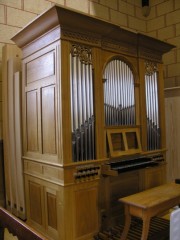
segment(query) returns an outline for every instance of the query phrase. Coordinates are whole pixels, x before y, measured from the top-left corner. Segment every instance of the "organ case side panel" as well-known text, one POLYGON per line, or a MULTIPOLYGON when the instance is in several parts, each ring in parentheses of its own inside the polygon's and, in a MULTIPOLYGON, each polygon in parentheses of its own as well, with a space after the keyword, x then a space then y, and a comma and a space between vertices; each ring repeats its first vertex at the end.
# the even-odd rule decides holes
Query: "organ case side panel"
POLYGON ((26 98, 27 106, 26 110, 27 108, 27 149, 28 151, 37 152, 39 151, 38 130, 38 96, 37 96, 38 94, 36 90, 35 90, 27 93, 26 98))
POLYGON ((56 138, 56 124, 57 126, 56 119, 56 114, 55 97, 56 99, 55 92, 55 86, 52 85, 52 86, 43 87, 41 90, 41 94, 42 110, 42 152, 46 154, 57 154, 56 145, 57 147, 56 138))
POLYGON ((57 114, 56 110, 57 100, 57 90, 56 83, 57 73, 56 68, 58 51, 56 46, 59 45, 55 43, 31 55, 23 60, 23 72, 25 93, 24 110, 25 108, 24 115, 23 123, 24 125, 23 130, 24 142, 24 155, 28 157, 35 158, 39 158, 43 157, 46 161, 51 157, 53 162, 57 162, 57 134, 56 136, 57 128, 57 114))
POLYGON ((71 117, 70 112, 71 114, 70 105, 71 107, 70 100, 70 63, 69 59, 70 49, 70 43, 67 41, 61 41, 61 60, 59 64, 60 74, 60 81, 58 84, 59 91, 63 95, 58 99, 59 103, 58 110, 59 114, 61 114, 60 119, 61 117, 61 123, 60 127, 62 128, 61 132, 62 132, 60 137, 62 146, 61 150, 63 151, 63 162, 61 163, 67 164, 72 162, 72 153, 70 149, 72 149, 71 142, 72 142, 71 137, 71 117))

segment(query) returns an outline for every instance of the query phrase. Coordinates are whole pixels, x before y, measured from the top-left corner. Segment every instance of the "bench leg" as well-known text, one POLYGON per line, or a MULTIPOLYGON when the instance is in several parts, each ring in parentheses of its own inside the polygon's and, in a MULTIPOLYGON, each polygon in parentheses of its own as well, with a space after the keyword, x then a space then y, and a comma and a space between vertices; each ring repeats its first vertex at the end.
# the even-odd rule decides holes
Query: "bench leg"
POLYGON ((0 240, 4 240, 4 228, 2 227, 0 227, 0 240))
POLYGON ((126 240, 128 235, 128 233, 131 223, 131 215, 129 213, 129 208, 126 204, 125 206, 125 225, 121 236, 120 240, 126 240))
POLYGON ((141 240, 147 240, 148 239, 148 235, 150 226, 150 222, 151 218, 150 217, 146 217, 148 218, 143 219, 143 226, 141 240))

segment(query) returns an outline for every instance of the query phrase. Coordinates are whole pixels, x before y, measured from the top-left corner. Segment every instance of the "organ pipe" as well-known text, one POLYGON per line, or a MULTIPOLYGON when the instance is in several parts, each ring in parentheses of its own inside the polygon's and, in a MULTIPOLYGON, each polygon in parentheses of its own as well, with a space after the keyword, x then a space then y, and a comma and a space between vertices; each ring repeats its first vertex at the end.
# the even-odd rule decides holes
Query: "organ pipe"
POLYGON ((155 64, 153 63, 146 62, 146 69, 145 80, 146 100, 146 107, 147 127, 147 150, 152 150, 159 149, 160 147, 160 135, 159 116, 159 112, 158 93, 158 70, 155 64))
POLYGON ((105 122, 106 126, 121 125, 135 125, 135 108, 134 85, 134 78, 133 73, 128 65, 124 62, 118 59, 114 59, 108 63, 105 69, 103 78, 104 80, 104 104, 105 118, 105 122))
POLYGON ((71 80, 70 78, 71 84, 71 117, 72 139, 72 156, 74 162, 90 160, 95 159, 95 137, 94 130, 95 126, 94 125, 95 119, 94 115, 93 84, 93 73, 91 57, 91 49, 87 47, 74 44, 72 47, 70 57, 70 65, 71 73, 70 71, 71 80))

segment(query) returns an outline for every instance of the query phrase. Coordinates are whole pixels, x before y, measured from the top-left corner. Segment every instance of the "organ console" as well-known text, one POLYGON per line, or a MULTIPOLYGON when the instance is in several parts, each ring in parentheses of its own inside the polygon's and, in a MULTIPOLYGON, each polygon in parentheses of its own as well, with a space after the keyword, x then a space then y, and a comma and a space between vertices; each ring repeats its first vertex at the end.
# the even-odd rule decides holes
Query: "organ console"
POLYGON ((165 162, 163 155, 158 154, 158 155, 140 157, 132 159, 128 159, 119 161, 113 162, 108 163, 102 166, 102 174, 108 175, 117 176, 117 175, 127 171, 131 171, 133 170, 145 168, 157 166, 160 166, 160 164, 164 164, 164 160, 165 162))
POLYGON ((50 239, 65 240, 91 240, 99 230, 116 224, 123 219, 123 211, 118 199, 129 194, 161 184, 165 181, 165 170, 166 166, 165 153, 165 134, 162 55, 171 50, 174 46, 142 34, 126 30, 120 27, 62 7, 55 5, 35 19, 11 39, 22 49, 22 122, 23 158, 26 203, 27 215, 27 222, 50 239))

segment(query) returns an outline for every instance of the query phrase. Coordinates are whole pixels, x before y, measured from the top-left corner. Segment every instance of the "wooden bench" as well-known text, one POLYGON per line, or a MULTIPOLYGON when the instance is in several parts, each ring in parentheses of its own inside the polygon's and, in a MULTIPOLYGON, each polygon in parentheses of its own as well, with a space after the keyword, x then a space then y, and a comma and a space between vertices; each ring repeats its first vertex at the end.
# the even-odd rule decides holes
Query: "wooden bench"
POLYGON ((170 184, 165 184, 148 190, 119 199, 119 201, 124 203, 125 207, 125 224, 124 229, 122 235, 120 239, 122 240, 126 240, 130 226, 131 222, 131 216, 140 217, 143 221, 143 227, 142 231, 141 240, 147 240, 149 231, 150 223, 151 218, 160 214, 179 204, 180 202, 180 184, 172 183, 168 183, 170 184))
POLYGON ((35 230, 31 228, 26 224, 10 213, 6 210, 4 208, 0 207, 0 240, 4 240, 4 230, 6 227, 9 231, 11 233, 15 236, 17 236, 19 240, 49 240, 43 236, 39 233, 35 231, 35 230))

